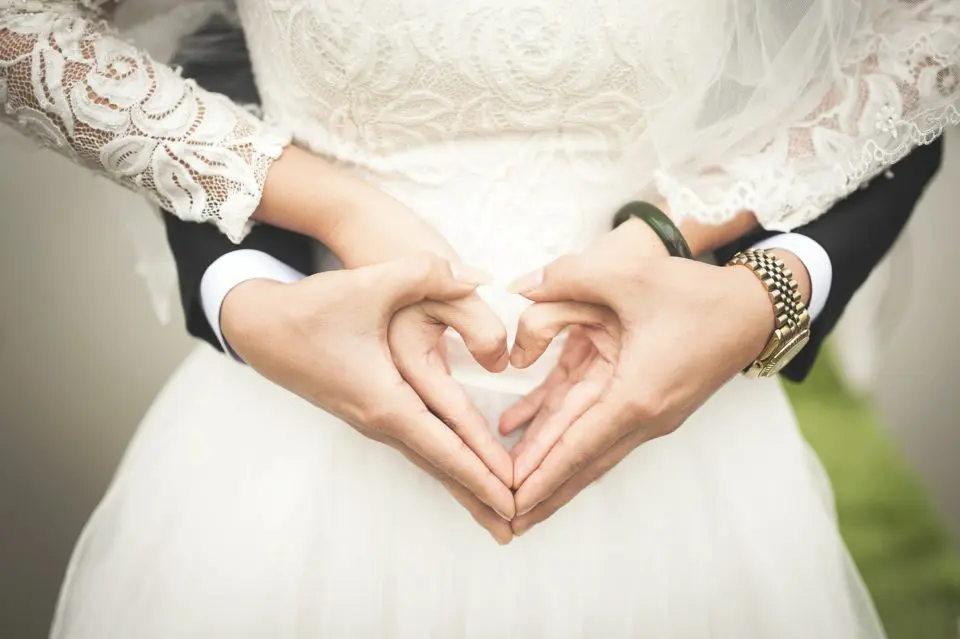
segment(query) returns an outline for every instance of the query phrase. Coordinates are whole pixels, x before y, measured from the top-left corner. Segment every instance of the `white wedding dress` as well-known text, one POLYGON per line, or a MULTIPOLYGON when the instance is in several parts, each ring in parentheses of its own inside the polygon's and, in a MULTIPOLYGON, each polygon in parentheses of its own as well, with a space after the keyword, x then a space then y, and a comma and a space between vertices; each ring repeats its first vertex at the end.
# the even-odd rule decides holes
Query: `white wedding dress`
MULTIPOLYGON (((957 2, 894 2, 856 27, 845 47, 850 84, 802 100, 790 95, 779 116, 726 144, 734 130, 704 137, 701 165, 682 157, 685 130, 675 129, 668 145, 652 124, 679 121, 709 62, 728 56, 727 3, 698 0, 460 0, 239 0, 266 116, 277 128, 189 84, 84 18, 74 3, 9 2, 0 22, 0 99, 10 122, 189 219, 212 219, 235 238, 242 236, 267 168, 291 133, 299 143, 345 163, 436 225, 467 262, 507 279, 581 248, 607 230, 616 206, 657 184, 677 215, 698 214, 709 222, 747 206, 768 226, 791 227, 809 218, 957 118, 957 2)), ((181 365, 151 407, 104 499, 84 531, 70 564, 52 633, 57 639, 639 637, 662 639, 874 639, 884 633, 838 533, 828 482, 804 441, 779 382, 733 379, 675 433, 644 445, 556 515, 507 547, 499 547, 440 486, 397 454, 207 347, 200 347, 181 365)), ((491 422, 546 370, 496 377, 480 373, 454 351, 452 367, 491 422)), ((483 293, 509 326, 515 324, 522 301, 490 287, 483 293)))

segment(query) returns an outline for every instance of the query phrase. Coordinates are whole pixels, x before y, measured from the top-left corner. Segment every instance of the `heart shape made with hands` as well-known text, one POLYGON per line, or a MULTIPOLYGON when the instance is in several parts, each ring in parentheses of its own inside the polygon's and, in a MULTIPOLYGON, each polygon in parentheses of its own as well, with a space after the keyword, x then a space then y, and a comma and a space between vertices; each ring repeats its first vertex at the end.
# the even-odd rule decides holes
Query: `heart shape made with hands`
MULTIPOLYGON (((672 432, 705 401, 756 357, 769 337, 774 315, 767 294, 748 270, 724 267, 668 256, 661 241, 643 225, 626 223, 596 241, 581 253, 566 255, 509 286, 507 290, 533 303, 521 312, 508 361, 519 370, 536 364, 564 330, 569 328, 556 364, 542 381, 499 417, 500 434, 517 433, 522 426, 528 426, 508 456, 509 478, 510 534, 518 535, 547 518, 645 442, 672 432)), ((496 317, 501 331, 501 351, 506 351, 505 328, 496 317)), ((497 368, 486 370, 501 373, 507 365, 500 354, 497 368)), ((479 413, 459 387, 461 402, 479 413)), ((461 320, 457 332, 476 328, 461 320)), ((483 419, 484 432, 491 432, 483 419)))
POLYGON ((533 303, 506 287, 491 293, 502 302, 504 294, 525 306, 518 319, 514 339, 507 357, 504 336, 496 334, 490 308, 476 295, 456 305, 429 309, 437 322, 437 331, 430 334, 397 334, 395 342, 416 350, 418 357, 401 357, 399 361, 414 362, 401 368, 404 375, 420 393, 426 404, 488 465, 489 470, 502 479, 509 473, 509 485, 520 509, 531 480, 536 488, 537 475, 533 474, 570 425, 601 399, 614 373, 620 349, 620 324, 616 314, 604 306, 575 302, 533 303), (490 434, 490 427, 461 384, 517 393, 518 379, 503 379, 520 370, 525 371, 542 364, 534 383, 520 382, 527 390, 520 400, 499 416, 499 433, 504 436, 516 435, 526 426, 515 447, 509 451, 490 434), (447 344, 457 345, 456 339, 446 342, 442 337, 448 325, 464 340, 452 355, 454 368, 469 364, 480 378, 471 380, 471 373, 452 375, 447 344), (557 359, 542 357, 566 329, 566 339, 559 346, 557 359), (508 459, 512 469, 504 469, 504 459, 508 459), (458 310, 473 318, 465 320, 458 310))

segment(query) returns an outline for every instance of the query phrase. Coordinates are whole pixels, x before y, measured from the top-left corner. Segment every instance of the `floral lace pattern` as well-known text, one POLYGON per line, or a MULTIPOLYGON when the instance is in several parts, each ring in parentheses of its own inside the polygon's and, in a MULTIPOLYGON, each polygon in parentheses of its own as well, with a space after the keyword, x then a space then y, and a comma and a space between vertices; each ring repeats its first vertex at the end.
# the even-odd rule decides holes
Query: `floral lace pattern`
MULTIPOLYGON (((833 85, 817 88, 816 101, 777 118, 772 130, 758 131, 724 153, 667 162, 657 153, 673 134, 657 129, 658 118, 688 94, 696 97, 711 69, 709 62, 726 56, 729 3, 698 0, 468 0, 456 3, 410 0, 238 0, 267 114, 295 130, 299 139, 313 149, 368 171, 437 187, 473 175, 472 187, 510 181, 514 189, 531 190, 530 182, 566 176, 564 186, 592 183, 589 197, 616 201, 658 190, 675 215, 718 224, 745 209, 753 210, 764 226, 785 230, 805 223, 920 144, 931 140, 960 116, 960 0, 874 0, 860 4, 879 8, 844 47, 842 71, 833 85), (507 141, 492 151, 479 148, 488 140, 507 141)), ((120 183, 147 193, 155 202, 188 220, 215 220, 235 241, 242 237, 260 197, 266 170, 288 140, 236 105, 204 91, 111 34, 96 12, 112 0, 41 1, 0 0, 0 118, 120 183)), ((530 220, 542 229, 550 220, 530 220)))
POLYGON ((112 34, 96 10, 105 2, 94 0, 75 2, 29 2, 0 1, 0 119, 81 164, 96 169, 120 184, 146 194, 158 205, 189 221, 214 221, 232 240, 239 242, 249 228, 249 219, 259 203, 269 163, 279 156, 289 137, 266 126, 249 112, 218 95, 208 93, 112 34))
POLYGON ((518 134, 526 138, 593 138, 596 150, 619 155, 643 133, 645 111, 665 97, 668 88, 660 77, 664 63, 679 77, 693 73, 712 33, 704 26, 709 18, 722 19, 722 13, 687 1, 670 7, 658 2, 522 0, 467 0, 453 4, 416 0, 353 2, 348 0, 239 0, 238 5, 248 38, 266 110, 284 121, 294 121, 298 135, 313 145, 375 170, 408 172, 395 154, 427 145, 459 145, 465 140, 518 134), (671 41, 700 41, 701 47, 663 61, 662 44, 671 41))
POLYGON ((638 0, 465 0, 455 3, 402 0, 355 2, 348 0, 238 0, 267 112, 292 125, 300 139, 313 148, 370 171, 439 186, 470 172, 521 180, 538 164, 548 176, 561 163, 585 180, 618 185, 620 199, 659 190, 675 215, 719 224, 744 209, 753 209, 764 226, 786 229, 801 225, 921 143, 932 140, 958 115, 959 0, 877 0, 872 6, 884 6, 842 50, 849 57, 837 86, 823 88, 821 107, 781 117, 776 131, 757 132, 746 144, 729 149, 718 164, 705 166, 698 158, 667 166, 654 148, 671 134, 650 130, 652 122, 682 94, 695 92, 709 62, 725 55, 725 2, 638 0), (512 138, 511 152, 496 158, 467 158, 458 150, 482 140, 512 138), (410 153, 429 146, 433 155, 410 153))
POLYGON ((753 211, 762 225, 773 230, 790 230, 813 220, 838 200, 860 187, 908 154, 917 145, 933 142, 948 125, 960 123, 960 2, 949 0, 896 0, 866 29, 857 34, 841 83, 831 88, 817 109, 778 131, 759 153, 732 156, 724 165, 688 172, 657 172, 657 185, 677 217, 690 216, 709 223, 722 223, 744 210, 753 211))

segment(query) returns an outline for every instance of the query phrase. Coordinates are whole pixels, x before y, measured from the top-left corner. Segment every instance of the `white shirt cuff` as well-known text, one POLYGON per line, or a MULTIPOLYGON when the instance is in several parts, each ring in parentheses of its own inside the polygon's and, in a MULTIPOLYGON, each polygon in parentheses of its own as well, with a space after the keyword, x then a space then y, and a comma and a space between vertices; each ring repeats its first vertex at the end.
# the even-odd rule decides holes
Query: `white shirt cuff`
POLYGON ((241 249, 223 255, 209 266, 201 279, 200 290, 201 303, 206 317, 217 338, 224 350, 238 360, 242 361, 224 340, 220 326, 220 316, 222 303, 229 292, 238 285, 252 279, 267 279, 284 283, 294 283, 306 278, 303 274, 273 257, 260 251, 248 249, 241 249))
POLYGON ((804 265, 809 275, 811 290, 809 303, 807 305, 811 320, 815 320, 823 310, 829 295, 832 284, 832 262, 827 252, 819 243, 807 236, 797 233, 785 233, 773 236, 756 244, 751 248, 764 249, 781 249, 792 252, 804 265))

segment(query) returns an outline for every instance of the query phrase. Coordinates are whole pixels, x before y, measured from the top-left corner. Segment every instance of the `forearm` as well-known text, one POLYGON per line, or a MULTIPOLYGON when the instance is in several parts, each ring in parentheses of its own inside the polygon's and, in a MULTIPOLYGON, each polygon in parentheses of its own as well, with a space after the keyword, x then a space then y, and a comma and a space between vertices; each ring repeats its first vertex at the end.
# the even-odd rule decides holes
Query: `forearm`
POLYGON ((724 223, 716 225, 707 224, 688 217, 680 222, 679 227, 694 255, 699 256, 709 253, 755 231, 759 226, 756 218, 750 211, 744 211, 735 217, 724 223))
MULTIPOLYGON (((747 235, 757 227, 755 218, 746 212, 725 224, 712 226, 688 221, 680 226, 681 230, 692 251, 696 255, 704 254, 747 235)), ((628 262, 638 254, 650 256, 667 256, 667 250, 659 236, 643 221, 632 219, 620 226, 613 235, 610 246, 612 250, 622 252, 628 262)), ((812 292, 812 285, 810 273, 804 261, 796 253, 781 247, 773 247, 768 249, 783 261, 797 279, 804 304, 810 304, 812 292)))
MULTIPOLYGON (((709 253, 755 232, 760 227, 756 217, 750 211, 744 211, 725 223, 717 225, 707 224, 688 218, 680 223, 679 227, 692 251, 697 256, 709 253)), ((769 250, 782 260, 793 273, 797 280, 804 304, 810 305, 812 293, 812 282, 809 267, 795 252, 779 247, 774 247, 769 250)))
POLYGON ((352 178, 323 159, 296 147, 291 147, 277 160, 273 163, 266 177, 261 201, 252 217, 257 221, 315 238, 332 248, 330 243, 337 235, 346 219, 361 214, 356 201, 356 185, 351 189, 352 178))
POLYGON ((259 221, 315 238, 336 255, 347 268, 370 265, 409 255, 412 251, 429 251, 450 259, 455 259, 455 252, 443 237, 396 199, 348 171, 306 151, 291 146, 272 166, 265 183, 263 199, 253 217, 259 221))

